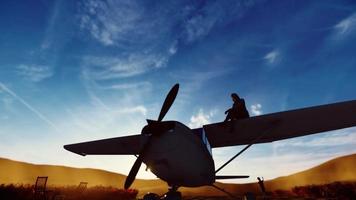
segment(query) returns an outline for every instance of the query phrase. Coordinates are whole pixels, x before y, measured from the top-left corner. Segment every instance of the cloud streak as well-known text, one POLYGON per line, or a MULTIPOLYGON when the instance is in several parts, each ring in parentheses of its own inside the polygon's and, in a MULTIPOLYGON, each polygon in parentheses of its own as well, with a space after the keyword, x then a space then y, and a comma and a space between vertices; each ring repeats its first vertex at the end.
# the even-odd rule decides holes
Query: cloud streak
POLYGON ((131 54, 126 58, 108 57, 104 57, 88 56, 83 59, 83 72, 85 76, 94 80, 104 80, 122 78, 126 78, 135 76, 140 75, 150 70, 159 68, 164 67, 167 61, 165 57, 156 55, 151 55, 131 54))
POLYGON ((356 13, 353 13, 348 17, 342 20, 334 26, 334 27, 337 32, 339 36, 342 36, 347 34, 354 30, 354 29, 356 25, 356 13))
POLYGON ((348 129, 339 131, 334 131, 334 133, 326 133, 318 137, 312 138, 308 140, 294 139, 275 143, 276 148, 289 147, 328 147, 332 146, 349 145, 356 145, 356 131, 354 128, 350 128, 352 129, 348 129))
POLYGON ((255 4, 255 2, 246 3, 246 2, 233 4, 229 3, 220 3, 208 2, 202 5, 198 3, 186 2, 183 1, 174 3, 170 2, 157 4, 153 3, 148 9, 145 5, 136 1, 104 1, 90 0, 80 4, 78 16, 81 30, 87 32, 92 39, 106 47, 117 48, 121 54, 110 57, 98 55, 84 58, 84 63, 87 65, 85 73, 97 80, 125 78, 141 75, 149 71, 165 67, 172 56, 176 54, 182 45, 190 44, 207 36, 216 28, 230 22, 232 16, 238 15, 240 18, 247 9, 255 4), (176 28, 181 26, 181 30, 176 28))
MULTIPOLYGON (((143 30, 147 24, 141 24, 143 18, 142 14, 143 8, 138 4, 134 1, 97 1, 91 0, 86 2, 82 6, 83 13, 80 18, 80 25, 82 29, 89 31, 92 37, 96 39, 104 45, 108 46, 117 45, 123 41, 127 42, 128 39, 133 37, 144 36, 144 32, 143 30)), ((140 42, 133 40, 129 42, 140 42)))
POLYGON ((23 99, 19 96, 13 91, 10 89, 4 84, 0 82, 0 89, 6 92, 14 98, 18 100, 19 101, 31 111, 35 114, 43 121, 53 128, 57 131, 59 132, 59 130, 57 126, 45 116, 36 109, 33 107, 23 99))
POLYGON ((266 54, 263 58, 265 59, 268 64, 275 64, 280 58, 280 52, 278 50, 274 50, 266 54))
POLYGON ((152 88, 152 84, 150 82, 146 81, 141 81, 143 82, 126 83, 128 82, 122 83, 114 83, 108 86, 103 85, 98 86, 99 89, 103 89, 120 90, 128 90, 141 88, 146 89, 150 89, 152 88))
POLYGON ((49 78, 54 75, 52 68, 48 66, 44 65, 28 65, 22 64, 17 67, 17 73, 21 76, 28 80, 35 82, 39 82, 45 79, 49 78))

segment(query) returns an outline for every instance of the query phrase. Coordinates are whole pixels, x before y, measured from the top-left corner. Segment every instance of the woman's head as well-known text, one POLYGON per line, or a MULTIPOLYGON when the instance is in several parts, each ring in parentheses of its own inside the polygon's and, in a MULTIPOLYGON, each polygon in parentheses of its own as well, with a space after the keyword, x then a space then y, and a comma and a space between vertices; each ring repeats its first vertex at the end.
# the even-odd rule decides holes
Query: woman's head
POLYGON ((234 102, 241 99, 240 98, 236 93, 233 93, 232 92, 231 97, 234 102))

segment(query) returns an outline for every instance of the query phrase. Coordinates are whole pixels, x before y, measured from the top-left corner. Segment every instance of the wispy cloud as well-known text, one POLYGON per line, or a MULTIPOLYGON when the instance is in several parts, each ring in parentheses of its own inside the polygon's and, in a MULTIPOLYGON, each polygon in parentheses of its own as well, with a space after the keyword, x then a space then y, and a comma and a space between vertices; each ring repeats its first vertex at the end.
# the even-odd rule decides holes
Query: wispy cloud
POLYGON ((28 80, 35 82, 39 82, 45 79, 50 78, 54 74, 53 70, 50 66, 42 65, 30 65, 22 64, 17 67, 17 73, 21 76, 28 80))
MULTIPOLYGON (((147 108, 143 105, 124 105, 124 103, 112 104, 104 104, 105 106, 96 103, 92 105, 87 105, 79 107, 71 108, 66 109, 67 118, 68 120, 62 122, 62 126, 72 129, 77 130, 79 135, 87 137, 92 135, 96 135, 100 134, 100 137, 104 138, 116 135, 116 136, 121 133, 125 133, 125 135, 132 134, 140 130, 145 122, 144 120, 147 116, 147 108)), ((100 97, 96 99, 101 101, 100 97)))
POLYGON ((184 21, 183 25, 184 29, 182 34, 183 36, 183 40, 187 43, 191 43, 202 39, 210 34, 214 29, 229 23, 233 18, 230 16, 234 16, 234 19, 244 16, 244 12, 257 3, 257 1, 243 1, 238 3, 226 2, 220 2, 207 2, 202 6, 200 5, 196 7, 188 6, 184 7, 183 12, 189 13, 188 17, 184 21))
POLYGON ((102 80, 126 78, 137 76, 153 70, 165 67, 170 57, 177 52, 177 39, 174 37, 167 37, 167 35, 172 35, 172 29, 171 18, 167 12, 160 12, 161 6, 153 6, 152 9, 157 9, 157 12, 146 12, 144 5, 134 1, 105 1, 89 0, 80 5, 80 26, 83 31, 88 31, 89 35, 104 46, 109 46, 112 48, 117 48, 119 53, 113 56, 92 55, 83 57, 83 72, 88 77, 94 80, 102 80))
POLYGON ((22 98, 15 93, 15 92, 10 89, 4 84, 0 82, 0 89, 6 92, 14 98, 19 101, 31 111, 35 114, 42 120, 50 126, 54 128, 57 131, 59 131, 58 127, 51 121, 45 116, 43 114, 33 107, 27 102, 22 98))
POLYGON ((103 85, 99 85, 98 88, 100 89, 104 89, 121 90, 138 89, 138 88, 149 89, 153 88, 152 87, 152 84, 150 82, 146 81, 141 81, 143 82, 136 82, 132 83, 128 82, 122 83, 113 83, 107 86, 103 85))
POLYGON ((317 137, 311 138, 307 140, 301 139, 295 139, 283 141, 277 143, 274 145, 278 148, 289 147, 318 147, 316 148, 323 147, 337 146, 344 145, 356 145, 356 129, 352 128, 350 129, 335 131, 331 133, 326 133, 322 134, 317 137))
POLYGON ((139 75, 151 70, 163 67, 167 64, 171 56, 177 53, 180 43, 191 43, 208 35, 215 26, 228 23, 232 16, 238 13, 240 17, 243 11, 255 4, 253 3, 243 3, 239 4, 223 3, 224 4, 210 2, 203 5, 196 3, 188 3, 182 2, 173 5, 169 3, 165 5, 153 3, 150 7, 150 12, 147 12, 147 8, 142 4, 136 1, 106 1, 90 0, 80 4, 79 10, 80 26, 82 30, 88 32, 90 36, 103 45, 120 49, 120 54, 113 57, 94 56, 86 59, 88 66, 92 65, 94 69, 87 73, 91 74, 98 79, 104 79, 128 77, 139 75), (183 28, 177 30, 177 25, 183 28))
POLYGON ((127 43, 132 44, 145 43, 149 40, 153 40, 156 42, 163 39, 162 36, 166 36, 169 33, 174 36, 174 40, 178 39, 190 43, 202 38, 209 34, 214 27, 230 22, 231 16, 235 16, 241 17, 246 10, 258 2, 256 1, 247 1, 239 3, 219 2, 207 2, 203 4, 191 2, 190 3, 182 2, 174 3, 170 2, 166 4, 162 3, 156 4, 152 3, 149 9, 152 12, 147 12, 146 8, 140 2, 132 0, 118 1, 106 1, 90 0, 80 5, 80 25, 83 30, 89 31, 92 37, 96 39, 104 45, 109 46, 119 46, 127 43), (177 32, 176 25, 180 25, 183 29, 174 35, 173 31, 177 32))
POLYGON ((316 166, 332 158, 340 156, 345 154, 336 153, 314 152, 310 152, 306 153, 290 153, 281 155, 277 155, 265 157, 260 157, 252 158, 250 157, 244 161, 245 168, 247 173, 256 174, 257 170, 259 174, 263 174, 266 179, 270 179, 274 178, 288 175, 302 171, 316 166), (246 166, 264 166, 264 169, 256 170, 259 167, 253 167, 252 169, 246 166))
POLYGON ((212 116, 213 118, 217 110, 213 110, 207 113, 205 113, 203 109, 200 109, 195 115, 191 116, 190 121, 188 125, 191 128, 198 128, 204 126, 202 125, 209 124, 211 122, 212 116))
MULTIPOLYGON (((101 1, 91 0, 85 2, 82 6, 83 11, 80 17, 81 23, 80 25, 82 29, 89 30, 90 34, 96 39, 104 45, 118 45, 122 41, 126 41, 134 36, 144 36, 144 28, 147 28, 148 24, 141 24, 144 20, 143 11, 143 7, 134 1, 101 1)), ((136 42, 135 40, 130 42, 136 42)))
POLYGON ((121 109, 115 113, 125 114, 128 113, 139 113, 145 116, 147 113, 147 108, 145 106, 141 105, 140 105, 138 106, 137 106, 129 108, 125 108, 121 109))
POLYGON ((171 55, 173 55, 177 52, 178 48, 177 45, 177 41, 176 41, 170 46, 169 50, 168 50, 171 55))
POLYGON ((334 28, 339 36, 344 36, 354 30, 356 26, 356 13, 353 13, 348 17, 342 20, 334 26, 334 28))
MULTIPOLYGON (((257 176, 263 175, 266 179, 270 179, 295 173, 311 168, 333 158, 354 153, 356 152, 355 145, 355 128, 344 131, 336 131, 333 133, 324 133, 317 136, 309 136, 274 142, 270 144, 261 144, 251 148, 241 156, 239 160, 232 163, 225 169, 225 173, 235 173, 238 171, 248 174, 253 174, 257 176)), ((217 165, 223 164, 229 157, 225 155, 230 155, 236 152, 236 147, 230 147, 232 148, 216 149, 214 153, 217 165)), ((255 181, 255 177, 241 181, 244 182, 251 182, 255 181)))
POLYGON ((257 116, 262 114, 262 105, 258 103, 256 104, 254 104, 249 107, 251 107, 251 111, 253 115, 257 115, 257 116))
POLYGON ((54 38, 53 38, 55 34, 58 30, 54 28, 58 19, 60 11, 60 4, 63 2, 61 1, 56 1, 54 4, 52 12, 48 22, 47 27, 45 31, 44 37, 41 44, 41 50, 48 50, 51 46, 54 38))
POLYGON ((269 65, 270 64, 274 64, 278 62, 280 58, 280 54, 279 50, 274 50, 268 53, 263 57, 269 65))
MULTIPOLYGON (((12 110, 13 103, 14 99, 13 98, 9 96, 6 96, 1 99, 1 100, 3 104, 5 109, 8 110, 12 110)), ((0 94, 2 92, 1 88, 0 90, 0 94)))
POLYGON ((88 56, 83 59, 83 73, 85 73, 85 76, 94 80, 103 80, 120 78, 131 77, 139 75, 144 73, 150 70, 159 68, 164 67, 167 61, 165 57, 162 57, 158 55, 150 55, 132 54, 125 58, 109 57, 104 57, 88 56))
POLYGON ((218 19, 218 16, 214 15, 202 16, 204 15, 197 15, 190 19, 189 19, 185 25, 186 35, 186 41, 188 42, 192 42, 205 36, 208 34, 218 19))
POLYGON ((217 69, 201 71, 193 71, 195 70, 190 71, 186 70, 181 72, 176 72, 173 74, 171 74, 172 77, 181 81, 181 83, 185 85, 185 87, 180 90, 180 97, 179 101, 186 100, 192 96, 192 94, 196 92, 206 85, 204 84, 208 85, 208 82, 213 80, 214 79, 225 75, 229 73, 234 69, 231 68, 217 68, 217 69), (189 74, 189 76, 186 75, 189 74))
POLYGON ((84 104, 78 107, 72 107, 67 109, 67 113, 72 122, 72 125, 79 129, 84 129, 80 132, 84 132, 90 134, 106 133, 105 137, 109 137, 116 132, 126 132, 126 134, 134 133, 141 129, 146 117, 148 118, 147 114, 149 110, 147 106, 143 104, 144 100, 142 97, 148 97, 148 92, 151 88, 151 83, 146 81, 136 82, 131 81, 129 82, 123 81, 119 79, 115 80, 111 79, 99 79, 99 77, 83 73, 82 76, 82 81, 89 97, 89 104, 84 104), (112 90, 108 96, 108 90, 112 90))

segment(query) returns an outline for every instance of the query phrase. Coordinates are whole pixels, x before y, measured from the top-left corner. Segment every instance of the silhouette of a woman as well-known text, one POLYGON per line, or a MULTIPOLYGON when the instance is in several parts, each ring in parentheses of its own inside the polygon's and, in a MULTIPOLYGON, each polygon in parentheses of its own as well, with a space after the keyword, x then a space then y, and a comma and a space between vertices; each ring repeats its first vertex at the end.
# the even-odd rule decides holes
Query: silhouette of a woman
POLYGON ((225 122, 231 120, 235 120, 239 119, 248 118, 249 116, 249 114, 246 108, 246 107, 244 99, 239 97, 236 93, 232 93, 231 96, 233 103, 234 101, 232 108, 229 109, 225 111, 225 115, 226 113, 227 115, 224 121, 225 122))

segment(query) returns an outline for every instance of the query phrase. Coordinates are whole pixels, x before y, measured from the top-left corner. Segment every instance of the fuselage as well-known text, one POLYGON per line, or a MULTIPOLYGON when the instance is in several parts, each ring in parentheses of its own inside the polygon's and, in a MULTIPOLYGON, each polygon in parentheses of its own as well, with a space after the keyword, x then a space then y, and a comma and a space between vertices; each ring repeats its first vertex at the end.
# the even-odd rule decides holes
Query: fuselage
POLYGON ((157 137, 152 138, 150 147, 147 151, 143 160, 143 161, 154 174, 159 178, 165 181, 172 186, 177 186, 196 187, 206 185, 210 185, 215 182, 215 168, 211 153, 211 149, 204 132, 199 133, 195 133, 189 128, 180 122, 172 121, 174 123, 174 127, 157 137))

